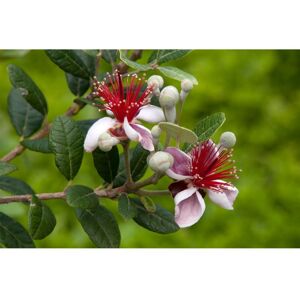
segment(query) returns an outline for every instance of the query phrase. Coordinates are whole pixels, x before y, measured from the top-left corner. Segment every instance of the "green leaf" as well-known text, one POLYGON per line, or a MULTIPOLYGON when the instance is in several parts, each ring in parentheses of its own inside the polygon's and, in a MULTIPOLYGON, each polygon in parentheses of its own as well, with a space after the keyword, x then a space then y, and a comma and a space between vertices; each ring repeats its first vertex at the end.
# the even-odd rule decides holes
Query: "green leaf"
POLYGON ((172 123, 166 122, 161 122, 160 124, 159 122, 159 127, 164 131, 166 132, 172 137, 180 142, 192 143, 196 143, 197 141, 197 135, 192 131, 188 129, 177 125, 172 123))
MULTIPOLYGON (((139 143, 134 149, 134 150, 130 152, 130 160, 131 172, 133 180, 136 181, 143 177, 146 171, 148 166, 147 162, 147 158, 150 152, 142 148, 142 147, 139 143)), ((118 173, 113 182, 113 187, 118 187, 122 185, 126 182, 126 176, 124 158, 123 153, 121 156, 119 168, 118 173)))
POLYGON ((88 235, 91 240, 97 247, 102 248, 116 248, 120 246, 120 242, 121 238, 119 228, 117 223, 112 213, 103 206, 98 205, 97 207, 90 209, 76 209, 76 215, 83 228, 88 235))
POLYGON ((34 240, 39 240, 43 239, 49 235, 54 229, 56 225, 56 219, 54 215, 48 206, 47 206, 35 196, 33 194, 30 206, 28 215, 29 231, 30 234, 34 240))
POLYGON ((124 50, 119 50, 120 54, 120 58, 124 63, 132 68, 137 70, 140 71, 146 71, 152 69, 151 65, 147 64, 148 65, 143 65, 138 63, 134 61, 131 61, 126 55, 126 51, 124 50))
POLYGON ((76 185, 69 187, 66 192, 66 202, 72 207, 85 209, 95 207, 98 203, 98 198, 92 189, 88 187, 81 185, 76 185))
POLYGON ((90 84, 89 80, 83 78, 77 77, 71 74, 67 73, 65 73, 68 86, 70 90, 75 96, 79 97, 83 95, 89 88, 90 84))
POLYGON ((87 133, 90 128, 98 119, 92 119, 90 120, 82 120, 76 121, 76 123, 79 127, 81 130, 84 137, 85 137, 87 133))
POLYGON ((17 168, 17 167, 12 164, 5 162, 0 161, 0 176, 8 174, 18 169, 17 168))
POLYGON ((34 194, 34 192, 30 186, 22 180, 6 176, 0 176, 0 190, 3 190, 15 195, 30 194, 34 194))
MULTIPOLYGON (((225 121, 226 120, 225 115, 224 113, 220 112, 218 112, 206 117, 198 122, 194 130, 196 134, 198 137, 198 142, 202 142, 209 139, 217 130, 219 128, 220 128, 225 121)), ((190 145, 186 144, 183 148, 186 152, 190 150, 192 146, 193 145, 190 145)))
POLYGON ((41 128, 44 118, 42 114, 31 106, 22 95, 20 90, 13 88, 9 94, 8 99, 8 110, 12 123, 18 134, 23 137, 27 137, 31 135, 41 128))
POLYGON ((147 211, 147 212, 152 213, 154 213, 156 210, 156 206, 152 199, 149 197, 140 197, 140 200, 143 205, 147 211))
POLYGON ((10 248, 33 248, 35 247, 34 243, 31 238, 22 225, 8 216, 1 212, 0 213, 0 243, 2 243, 5 247, 10 248))
POLYGON ((86 63, 87 60, 91 58, 88 54, 83 51, 75 50, 46 50, 46 54, 50 59, 53 62, 59 67, 66 72, 78 77, 88 79, 94 75, 94 74, 86 63))
POLYGON ((175 232, 179 230, 179 226, 175 223, 173 214, 156 204, 156 209, 154 213, 151 213, 146 210, 144 206, 139 199, 131 199, 136 206, 137 210, 137 214, 134 218, 134 221, 141 226, 151 231, 164 234, 171 233, 175 232))
POLYGON ((190 79, 193 83, 194 85, 198 85, 198 82, 196 78, 192 75, 179 69, 178 68, 169 66, 163 67, 161 67, 161 66, 157 68, 162 74, 170 78, 175 79, 181 81, 185 79, 190 79))
POLYGON ((18 58, 23 57, 31 51, 29 50, 0 50, 0 58, 18 58))
POLYGON ((27 139, 22 141, 21 144, 28 149, 37 152, 48 153, 52 153, 52 151, 50 149, 49 142, 49 138, 47 137, 45 137, 37 140, 33 140, 27 139))
POLYGON ((13 86, 18 89, 23 90, 24 94, 23 96, 26 100, 31 106, 42 114, 46 115, 48 110, 46 100, 42 92, 41 91, 32 79, 20 68, 15 65, 10 64, 8 67, 8 73, 10 81, 13 86))
POLYGON ((104 152, 97 148, 92 154, 93 156, 94 165, 98 173, 106 182, 111 183, 114 179, 116 176, 118 172, 119 162, 119 154, 117 146, 114 146, 111 151, 105 152, 104 152))
POLYGON ((55 159, 56 165, 60 172, 69 180, 74 178, 78 172, 81 165, 82 160, 83 156, 83 145, 84 139, 81 131, 77 124, 69 118, 65 116, 58 116, 54 121, 51 128, 49 136, 49 142, 51 151, 55 154, 55 159))
POLYGON ((184 56, 191 52, 191 50, 183 50, 175 49, 172 49, 168 50, 154 50, 148 60, 149 63, 161 64, 170 61, 175 60, 184 56))
POLYGON ((111 64, 115 63, 118 57, 117 52, 117 50, 101 50, 101 55, 106 62, 110 64, 111 64))
POLYGON ((122 193, 118 198, 118 210, 120 214, 124 217, 125 220, 130 219, 136 216, 137 212, 137 210, 135 206, 131 201, 131 200, 126 193, 122 193))

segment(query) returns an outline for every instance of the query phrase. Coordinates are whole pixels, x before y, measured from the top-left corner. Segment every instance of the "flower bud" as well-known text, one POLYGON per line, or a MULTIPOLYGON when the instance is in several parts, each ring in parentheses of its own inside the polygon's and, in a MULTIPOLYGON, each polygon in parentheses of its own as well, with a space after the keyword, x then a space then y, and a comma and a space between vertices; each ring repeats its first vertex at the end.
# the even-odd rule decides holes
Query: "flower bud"
POLYGON ((114 146, 119 143, 119 140, 115 137, 112 136, 108 133, 106 132, 101 134, 98 140, 98 145, 101 151, 107 152, 111 150, 113 146, 114 146))
POLYGON ((231 148, 235 145, 236 141, 236 137, 234 133, 232 132, 223 132, 220 138, 220 145, 226 148, 231 148))
POLYGON ((174 106, 172 107, 167 107, 164 109, 165 117, 168 122, 175 123, 176 119, 176 107, 174 106))
POLYGON ((158 75, 153 75, 149 77, 147 81, 148 86, 150 85, 154 85, 154 89, 161 89, 163 87, 164 81, 162 77, 158 75))
POLYGON ((181 81, 181 87, 184 92, 188 93, 193 87, 193 85, 192 81, 188 79, 185 79, 181 81))
POLYGON ((151 132, 152 136, 155 138, 159 138, 162 130, 160 128, 158 125, 156 125, 152 127, 151 132))
POLYGON ((173 86, 167 86, 161 91, 160 95, 159 100, 161 107, 168 107, 170 108, 175 106, 179 99, 179 93, 177 89, 173 86))
POLYGON ((154 153, 149 159, 148 163, 150 168, 154 171, 157 172, 162 173, 168 170, 173 165, 174 161, 174 160, 173 156, 166 152, 161 151, 157 151, 159 152, 154 153))

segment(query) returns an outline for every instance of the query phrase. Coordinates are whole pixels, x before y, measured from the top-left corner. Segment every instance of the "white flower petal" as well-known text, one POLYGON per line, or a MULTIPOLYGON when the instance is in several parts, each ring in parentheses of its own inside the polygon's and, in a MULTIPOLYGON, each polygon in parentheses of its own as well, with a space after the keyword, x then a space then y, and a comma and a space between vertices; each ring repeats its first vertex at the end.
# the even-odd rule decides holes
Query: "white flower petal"
POLYGON ((127 117, 125 117, 123 125, 123 128, 126 134, 129 139, 135 141, 139 141, 140 139, 140 134, 134 129, 132 127, 129 123, 127 119, 127 117))
POLYGON ((98 140, 101 134, 107 131, 108 131, 108 129, 113 127, 116 121, 113 119, 109 117, 104 117, 95 122, 89 129, 86 136, 84 143, 84 147, 85 151, 90 152, 94 151, 97 148, 98 144, 98 140))
POLYGON ((144 121, 152 123, 156 123, 161 122, 165 120, 164 114, 162 109, 159 107, 152 105, 149 104, 141 108, 136 118, 137 118, 144 121))
POLYGON ((106 110, 106 112, 109 116, 114 117, 114 115, 112 111, 108 110, 106 110))
POLYGON ((140 134, 139 135, 139 141, 144 149, 148 150, 149 151, 154 151, 153 138, 150 130, 147 128, 141 125, 135 124, 130 124, 133 129, 140 134))
POLYGON ((169 168, 166 172, 166 176, 167 175, 171 178, 175 179, 176 180, 183 180, 192 178, 192 176, 183 175, 176 173, 170 168, 170 170, 169 168))
POLYGON ((218 192, 211 190, 207 190, 208 197, 212 200, 211 201, 220 206, 224 208, 229 210, 233 210, 232 202, 230 201, 229 200, 225 192, 218 192))
POLYGON ((193 187, 189 187, 191 188, 188 188, 182 191, 177 194, 176 195, 174 198, 175 204, 177 205, 182 201, 188 198, 197 191, 197 188, 193 187))
POLYGON ((204 200, 201 195, 197 190, 196 192, 191 195, 187 198, 179 203, 179 204, 175 206, 175 220, 179 227, 183 228, 191 226, 197 222, 199 221, 199 220, 202 216, 205 210, 205 204, 204 200))

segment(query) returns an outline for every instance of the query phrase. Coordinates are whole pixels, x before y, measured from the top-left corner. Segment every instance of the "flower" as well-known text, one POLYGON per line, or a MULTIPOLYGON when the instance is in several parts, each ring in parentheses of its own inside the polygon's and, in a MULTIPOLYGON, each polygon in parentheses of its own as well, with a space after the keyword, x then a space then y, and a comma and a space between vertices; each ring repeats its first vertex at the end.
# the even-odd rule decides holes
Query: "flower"
POLYGON ((233 149, 227 149, 221 146, 217 146, 210 140, 209 140, 195 146, 189 153, 185 153, 178 149, 173 147, 168 147, 165 151, 171 154, 174 158, 174 165, 165 173, 170 177, 177 180, 168 187, 174 199, 175 203, 175 221, 181 228, 193 225, 200 219, 204 212, 205 208, 205 203, 203 198, 206 193, 213 202, 226 209, 232 210, 234 202, 237 196, 238 192, 237 188, 232 185, 232 183, 223 180, 234 178, 238 178, 236 174, 237 170, 231 157, 233 149))
POLYGON ((140 142, 143 148, 149 151, 153 151, 154 147, 150 130, 138 123, 138 119, 150 122, 160 122, 164 120, 164 115, 162 109, 156 106, 149 104, 152 94, 153 87, 151 85, 147 86, 145 90, 142 89, 145 83, 144 79, 138 78, 136 74, 131 75, 124 77, 117 71, 111 75, 109 74, 107 80, 105 77, 104 81, 100 82, 95 79, 93 84, 94 88, 93 96, 99 98, 104 103, 93 103, 101 110, 105 110, 109 115, 115 118, 104 117, 95 122, 88 131, 84 144, 84 149, 88 152, 94 151, 98 146, 99 137, 106 132, 120 140, 125 140, 129 139, 135 141, 140 142))

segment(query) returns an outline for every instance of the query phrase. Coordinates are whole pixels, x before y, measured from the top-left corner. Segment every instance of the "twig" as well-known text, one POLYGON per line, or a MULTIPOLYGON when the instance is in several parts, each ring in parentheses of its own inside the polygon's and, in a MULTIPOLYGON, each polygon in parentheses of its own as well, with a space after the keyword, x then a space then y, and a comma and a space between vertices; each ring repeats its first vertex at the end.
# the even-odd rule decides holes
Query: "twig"
POLYGON ((166 195, 170 195, 170 191, 168 190, 139 190, 135 192, 135 194, 145 196, 157 196, 166 195))
POLYGON ((129 142, 125 142, 123 145, 124 153, 125 169, 127 177, 127 183, 132 186, 133 182, 131 171, 130 161, 129 146, 129 142))

